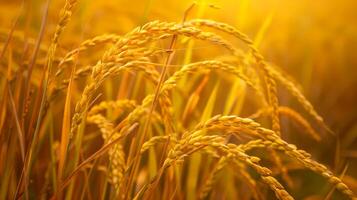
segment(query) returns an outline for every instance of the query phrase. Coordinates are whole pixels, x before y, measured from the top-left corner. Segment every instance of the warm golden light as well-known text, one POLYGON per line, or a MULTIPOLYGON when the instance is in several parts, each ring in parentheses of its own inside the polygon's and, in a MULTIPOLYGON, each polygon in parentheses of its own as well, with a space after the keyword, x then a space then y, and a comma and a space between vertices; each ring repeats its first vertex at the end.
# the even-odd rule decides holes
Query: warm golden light
POLYGON ((248 199, 356 199, 357 189, 357 107, 355 102, 357 98, 357 58, 357 0, 319 0, 315 1, 245 0, 210 1, 116 0, 97 1, 81 0, 34 0, 26 1, 2 0, 0 7, 0 199, 248 199))

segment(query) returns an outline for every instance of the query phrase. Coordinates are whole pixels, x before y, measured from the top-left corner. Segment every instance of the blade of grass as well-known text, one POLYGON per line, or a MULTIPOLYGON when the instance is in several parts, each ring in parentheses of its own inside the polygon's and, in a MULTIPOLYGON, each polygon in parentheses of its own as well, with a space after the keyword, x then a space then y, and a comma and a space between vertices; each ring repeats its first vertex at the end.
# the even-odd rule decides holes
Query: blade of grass
POLYGON ((248 15, 249 9, 248 10, 250 2, 249 0, 243 0, 239 1, 238 7, 237 24, 240 27, 244 27, 247 22, 248 15))
MULTIPOLYGON (((62 183, 61 187, 60 185, 60 190, 63 190, 71 181, 77 174, 81 169, 92 161, 103 155, 105 153, 113 146, 122 139, 134 133, 134 132, 138 126, 138 123, 134 123, 128 130, 127 133, 117 138, 111 142, 106 144, 77 166, 67 177, 62 183)), ((56 197, 54 196, 50 199, 54 199, 56 197)))
POLYGON ((160 77, 159 82, 155 90, 155 94, 154 99, 150 107, 150 108, 147 119, 145 122, 144 127, 143 133, 139 136, 137 145, 134 145, 138 147, 135 154, 134 153, 134 158, 133 167, 129 177, 129 183, 127 184, 128 188, 128 192, 125 199, 129 198, 128 197, 131 193, 133 187, 132 186, 134 177, 136 177, 137 172, 139 163, 140 155, 140 150, 146 136, 149 126, 151 122, 151 117, 154 109, 155 109, 157 102, 158 94, 161 88, 161 86, 163 82, 166 75, 167 66, 170 64, 172 59, 173 59, 174 51, 171 50, 173 49, 177 39, 177 35, 174 35, 171 41, 169 49, 172 51, 168 51, 169 55, 168 55, 161 73, 160 77))
POLYGON ((199 85, 196 89, 191 95, 188 100, 185 108, 183 114, 182 119, 183 125, 188 120, 188 116, 194 111, 200 98, 200 94, 201 94, 204 87, 208 82, 209 78, 209 74, 206 74, 199 85))
MULTIPOLYGON (((336 188, 336 186, 335 186, 333 187, 332 187, 330 191, 329 191, 324 199, 324 200, 328 200, 331 199, 334 192, 336 188)), ((346 164, 342 172, 339 177, 341 179, 345 176, 345 172, 346 173, 349 166, 349 164, 346 164)))
POLYGON ((9 102, 13 116, 14 116, 16 126, 18 134, 19 143, 20 145, 21 155, 23 163, 25 162, 25 153, 26 149, 25 145, 23 132, 21 128, 20 122, 18 117, 17 112, 13 98, 12 94, 10 90, 10 85, 8 82, 8 88, 7 86, 9 97, 9 102))
POLYGON ((243 105, 246 92, 246 84, 238 78, 235 77, 234 82, 231 88, 226 101, 223 113, 225 115, 232 113, 238 115, 240 112, 243 105))
POLYGON ((44 13, 42 17, 40 31, 37 39, 35 44, 35 48, 32 54, 30 62, 28 68, 27 76, 25 78, 25 86, 26 88, 24 94, 25 92, 25 95, 23 101, 23 111, 24 115, 22 117, 22 125, 24 121, 26 116, 26 110, 28 106, 27 103, 29 103, 30 85, 31 85, 30 82, 34 65, 35 65, 40 46, 42 41, 45 30, 47 20, 48 16, 48 12, 50 0, 47 0, 45 4, 44 11, 44 13))
POLYGON ((0 187, 0 199, 6 199, 10 197, 10 186, 12 173, 14 172, 14 166, 16 165, 13 158, 15 157, 16 152, 16 148, 9 148, 11 147, 15 147, 17 142, 15 137, 11 137, 10 133, 9 136, 6 142, 8 146, 8 147, 5 153, 6 157, 1 160, 3 164, 1 172, 2 172, 2 177, 0 187))
MULTIPOLYGON (((67 154, 67 150, 69 141, 69 137, 71 122, 71 103, 72 85, 76 67, 72 67, 72 70, 68 86, 67 91, 64 109, 61 138, 60 143, 59 163, 57 177, 58 177, 58 181, 57 185, 60 186, 64 172, 64 170, 67 154)), ((62 195, 59 189, 56 190, 60 192, 57 195, 58 199, 62 199, 62 195)))
POLYGON ((257 49, 260 46, 263 40, 264 36, 266 33, 271 24, 272 20, 274 16, 274 11, 271 11, 267 17, 265 19, 254 39, 254 45, 257 49))
MULTIPOLYGON (((202 159, 201 154, 193 154, 190 159, 189 164, 187 180, 186 185, 186 199, 191 200, 196 199, 197 186, 197 182, 199 177, 201 161, 202 159)), ((205 121, 209 119, 212 116, 214 107, 218 96, 218 89, 220 84, 219 80, 214 86, 214 88, 211 93, 209 97, 201 117, 201 121, 205 121)), ((207 164, 209 163, 204 163, 207 164)))
POLYGON ((2 50, 0 54, 0 60, 2 60, 4 55, 5 55, 5 53, 10 43, 15 29, 18 24, 20 16, 21 16, 24 10, 24 6, 25 2, 24 0, 21 3, 20 11, 19 13, 14 20, 13 24, 11 28, 5 43, 2 50))
MULTIPOLYGON (((128 188, 127 190, 128 192, 124 199, 126 199, 131 195, 133 180, 137 173, 140 159, 140 150, 141 148, 147 133, 148 128, 151 123, 151 117, 154 110, 156 106, 159 92, 161 88, 161 86, 164 81, 166 74, 167 69, 171 62, 174 56, 175 51, 174 50, 178 36, 174 33, 171 40, 170 45, 167 52, 168 54, 166 58, 165 63, 161 72, 160 76, 159 81, 156 87, 155 92, 154 98, 150 107, 149 114, 148 112, 148 117, 145 122, 143 132, 138 139, 139 140, 138 145, 134 145, 138 147, 135 154, 134 155, 133 167, 129 175, 128 188)), ((182 22, 183 24, 186 20, 187 16, 195 5, 195 3, 194 3, 185 11, 182 22)), ((150 197, 151 193, 148 196, 150 197)))
POLYGON ((41 82, 42 86, 40 90, 42 90, 41 100, 40 106, 37 118, 36 125, 32 140, 29 146, 29 150, 27 162, 24 168, 24 178, 26 197, 28 197, 27 187, 28 185, 28 180, 31 172, 30 167, 32 159, 33 153, 32 149, 35 148, 32 146, 37 144, 38 133, 40 129, 41 123, 43 116, 42 114, 45 108, 46 98, 49 81, 53 65, 55 55, 57 48, 59 38, 64 29, 69 21, 72 14, 72 10, 76 2, 75 0, 71 1, 67 0, 62 10, 61 15, 54 34, 51 44, 49 48, 47 59, 47 64, 44 70, 44 74, 43 79, 41 82))
POLYGON ((54 133, 54 123, 52 111, 50 109, 49 114, 50 125, 49 142, 49 147, 51 163, 52 171, 51 169, 52 179, 52 184, 55 191, 56 193, 57 189, 57 185, 56 162, 57 164, 56 157, 56 153, 54 147, 54 137, 53 139, 54 133))
MULTIPOLYGON (((240 78, 235 78, 235 80, 231 89, 228 96, 226 106, 225 104, 224 114, 230 114, 228 113, 232 112, 235 114, 239 114, 241 110, 242 106, 244 102, 244 98, 246 89, 246 84, 243 82, 238 79, 240 78), (235 106, 233 105, 236 104, 235 106)), ((272 11, 264 21, 255 37, 254 41, 254 45, 258 48, 263 40, 264 36, 268 29, 272 21, 274 14, 272 11)), ((241 25, 244 23, 243 21, 245 18, 246 13, 242 10, 240 14, 239 12, 239 20, 238 24, 241 25)), ((247 1, 241 1, 241 8, 240 10, 245 7, 248 6, 247 1)), ((247 58, 248 60, 252 60, 252 56, 248 53, 247 58)))

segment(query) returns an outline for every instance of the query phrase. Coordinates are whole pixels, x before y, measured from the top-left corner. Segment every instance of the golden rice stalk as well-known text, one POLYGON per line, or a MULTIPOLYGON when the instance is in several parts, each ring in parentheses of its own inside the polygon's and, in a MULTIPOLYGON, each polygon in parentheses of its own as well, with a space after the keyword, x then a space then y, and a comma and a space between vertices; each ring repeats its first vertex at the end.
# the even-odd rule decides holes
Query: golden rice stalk
MULTIPOLYGON (((181 78, 187 73, 192 72, 195 70, 204 68, 213 69, 219 69, 227 71, 236 75, 241 78, 249 84, 253 89, 257 90, 255 86, 250 81, 237 67, 231 66, 222 62, 212 60, 214 61, 206 61, 194 63, 186 65, 183 67, 167 80, 166 80, 161 89, 160 94, 164 93, 171 89, 175 86, 177 81, 181 78)), ((124 132, 132 125, 130 124, 137 122, 138 118, 136 117, 141 117, 144 112, 144 108, 152 104, 151 103, 151 102, 154 98, 154 94, 147 96, 143 102, 145 102, 145 104, 143 104, 131 113, 128 116, 126 120, 124 120, 121 131, 124 132)), ((176 138, 175 134, 174 136, 173 134, 172 138, 176 138)), ((158 100, 161 100, 160 96, 158 100)), ((257 92, 259 93, 259 89, 257 92)))
MULTIPOLYGON (((116 110, 124 110, 128 108, 132 109, 136 107, 135 101, 124 99, 126 100, 110 101, 104 101, 99 104, 92 107, 88 113, 87 122, 97 124, 101 131, 105 144, 107 144, 119 137, 120 137, 120 134, 114 130, 113 124, 100 114, 98 113, 107 109, 116 110)), ((110 164, 109 165, 110 171, 109 177, 111 182, 114 186, 117 192, 119 192, 120 188, 121 181, 123 177, 124 170, 126 169, 125 158, 125 154, 123 148, 121 144, 116 144, 108 151, 110 164)), ((153 115, 156 117, 158 115, 153 115)))
POLYGON ((199 130, 220 130, 226 133, 241 131, 243 130, 247 130, 255 135, 265 140, 271 141, 275 148, 281 150, 285 153, 291 156, 303 164, 307 168, 319 174, 328 179, 329 182, 335 186, 339 191, 352 199, 355 198, 353 193, 338 177, 334 176, 332 172, 323 165, 311 159, 311 155, 306 152, 302 150, 298 150, 295 145, 290 144, 282 140, 274 131, 261 127, 259 123, 247 118, 241 118, 237 116, 215 116, 206 122, 201 124, 194 129, 199 130))
POLYGON ((223 157, 219 159, 212 171, 210 173, 207 179, 202 187, 201 187, 199 195, 200 199, 205 199, 209 193, 213 188, 214 185, 217 181, 219 171, 220 172, 231 162, 232 162, 236 161, 234 164, 237 169, 235 169, 235 172, 239 173, 240 175, 248 185, 248 186, 252 188, 252 191, 255 196, 255 199, 258 199, 257 194, 256 188, 256 183, 255 181, 246 170, 242 165, 242 163, 238 162, 237 162, 231 154, 228 155, 223 157))
POLYGON ((279 115, 277 110, 279 105, 277 93, 277 88, 275 80, 273 75, 270 69, 268 64, 266 63, 264 58, 255 47, 253 41, 246 35, 242 33, 232 26, 222 23, 216 21, 196 19, 197 20, 192 20, 186 23, 190 25, 202 26, 206 26, 214 28, 229 33, 233 35, 248 45, 254 58, 264 74, 264 77, 266 82, 267 92, 269 103, 272 108, 272 129, 280 136, 280 124, 279 115))
POLYGON ((210 173, 208 179, 207 177, 207 181, 205 181, 204 185, 200 191, 199 198, 201 199, 205 199, 206 197, 212 189, 214 184, 217 180, 218 173, 228 164, 228 156, 223 156, 225 157, 220 158, 218 162, 214 168, 210 173))
POLYGON ((88 39, 82 42, 78 47, 73 50, 69 51, 62 59, 58 65, 58 68, 56 74, 55 72, 55 76, 59 76, 63 71, 64 69, 63 65, 74 60, 75 55, 82 51, 84 51, 92 47, 107 43, 114 43, 118 41, 120 37, 121 36, 119 36, 115 34, 103 34, 90 39, 88 39))
POLYGON ((185 65, 165 82, 162 88, 162 91, 171 89, 176 86, 177 81, 187 74, 196 72, 197 70, 212 69, 216 69, 220 70, 225 71, 234 75, 235 75, 247 83, 247 85, 251 87, 254 91, 260 94, 262 93, 259 89, 242 71, 240 68, 220 61, 214 60, 208 60, 206 61, 202 61, 185 65))
MULTIPOLYGON (((182 78, 185 74, 194 72, 195 70, 202 69, 218 69, 223 70, 238 76, 243 80, 259 94, 261 91, 257 89, 257 88, 238 68, 224 63, 219 61, 212 60, 210 61, 204 61, 185 65, 178 71, 163 83, 160 93, 161 94, 167 92, 175 87, 178 80, 182 78)), ((155 95, 151 94, 146 97, 143 101, 143 104, 135 109, 133 112, 128 115, 127 119, 122 122, 124 127, 124 123, 126 128, 123 127, 121 131, 125 132, 127 128, 128 128, 134 123, 138 121, 138 117, 142 116, 144 109, 150 105, 155 95)))
POLYGON ((282 85, 292 94, 303 107, 308 113, 310 115, 326 130, 331 133, 334 133, 330 129, 325 123, 323 119, 316 111, 312 105, 306 98, 303 94, 299 89, 299 88, 295 86, 295 84, 284 77, 284 75, 274 72, 273 72, 276 79, 279 80, 282 85))
MULTIPOLYGON (((239 145, 241 149, 243 149, 246 151, 256 148, 267 148, 281 150, 285 152, 285 153, 295 159, 296 153, 286 152, 286 150, 281 148, 273 142, 272 141, 257 139, 259 140, 254 140, 249 142, 245 144, 239 145)), ((330 172, 320 172, 324 177, 328 178, 330 183, 336 185, 334 186, 338 187, 338 190, 352 199, 356 199, 352 191, 350 191, 347 187, 339 178, 331 176, 330 172)), ((316 167, 316 170, 313 171, 321 171, 325 167, 323 166, 321 167, 316 167), (317 169, 317 168, 321 168, 322 169, 317 169)), ((301 150, 297 150, 302 154, 306 154, 306 156, 310 156, 308 153, 301 150)), ((310 165, 308 164, 303 164, 308 168, 310 168, 305 165, 310 165)), ((314 161, 312 160, 312 162, 316 162, 314 161)))
MULTIPOLYGON (((323 127, 327 130, 331 132, 332 132, 324 122, 322 117, 317 113, 312 105, 305 97, 298 87, 295 86, 294 82, 293 82, 279 71, 280 70, 276 70, 268 64, 264 62, 266 64, 264 64, 266 68, 269 72, 273 78, 280 81, 281 84, 286 87, 289 92, 293 95, 309 114, 323 127)), ((233 35, 245 42, 249 45, 253 44, 251 40, 244 34, 242 33, 234 27, 226 24, 209 20, 197 19, 199 20, 193 20, 187 23, 200 26, 206 26, 214 28, 233 35)), ((252 49, 253 53, 256 51, 252 49)), ((259 54, 258 57, 260 57, 259 54)))
POLYGON ((170 143, 171 142, 175 144, 176 142, 174 138, 172 138, 168 135, 163 135, 165 136, 155 136, 151 138, 144 143, 143 144, 141 149, 140 152, 143 153, 150 148, 154 146, 158 143, 164 143, 168 141, 168 139, 170 143))
MULTIPOLYGON (((109 171, 109 177, 116 191, 118 192, 120 188, 120 184, 124 174, 123 174, 126 168, 125 157, 125 153, 124 153, 122 145, 119 143, 117 143, 111 148, 108 150, 110 164, 109 165, 110 170, 109 171)), ((100 129, 102 133, 102 136, 105 142, 105 144, 107 144, 113 141, 119 137, 118 133, 114 132, 113 124, 106 119, 106 118, 99 114, 94 114, 96 115, 89 116, 87 119, 88 122, 97 124, 100 129)))
MULTIPOLYGON (((87 109, 88 103, 92 97, 95 91, 101 84, 104 80, 104 79, 110 75, 110 73, 104 71, 104 70, 101 65, 102 65, 100 61, 94 68, 89 82, 84 89, 81 98, 79 102, 78 101, 75 108, 75 112, 72 119, 71 132, 71 137, 75 133, 87 109)), ((121 71, 137 67, 137 65, 134 60, 134 62, 129 62, 119 67, 116 71, 121 71)))
POLYGON ((170 34, 175 35, 181 35, 211 42, 217 44, 226 48, 235 53, 235 48, 233 47, 227 42, 220 37, 213 33, 202 31, 193 27, 183 27, 182 24, 162 22, 154 21, 155 22, 150 22, 140 28, 135 29, 117 42, 114 46, 104 53, 102 60, 97 63, 93 68, 91 77, 83 92, 82 96, 75 109, 75 113, 72 118, 71 135, 76 131, 85 113, 89 101, 94 92, 104 80, 107 77, 112 73, 107 70, 117 71, 117 69, 113 69, 113 65, 120 66, 119 68, 124 68, 124 66, 128 66, 132 60, 140 60, 140 52, 139 54, 135 51, 130 51, 130 48, 143 45, 155 39, 161 39, 169 36, 170 34), (118 63, 117 58, 125 59, 118 63), (115 59, 116 63, 110 63, 114 61, 115 59), (159 35, 156 38, 155 35, 159 35))
POLYGON ((142 46, 152 41, 161 40, 169 37, 173 35, 184 36, 200 40, 207 41, 211 42, 211 43, 219 45, 233 52, 237 51, 232 45, 221 37, 214 33, 210 32, 206 32, 192 26, 183 26, 181 23, 153 21, 135 29, 131 32, 127 34, 124 38, 118 41, 115 46, 116 46, 111 53, 114 55, 119 53, 121 48, 126 48, 136 46, 142 46))
POLYGON ((94 115, 102 111, 111 110, 125 110, 126 108, 133 109, 137 106, 136 102, 134 100, 122 99, 124 100, 110 101, 102 101, 102 102, 98 104, 93 106, 88 113, 88 116, 94 115))
MULTIPOLYGON (((141 56, 144 56, 136 49, 132 50, 128 49, 120 53, 119 58, 111 57, 112 61, 113 59, 117 62, 109 62, 105 63, 100 61, 93 67, 91 77, 88 83, 84 89, 82 96, 79 102, 76 103, 75 113, 72 118, 71 135, 76 131, 81 121, 86 110, 87 105, 91 97, 95 91, 108 76, 112 76, 124 70, 131 69, 142 69, 152 75, 154 74, 154 70, 146 70, 146 68, 140 68, 143 62, 147 62, 147 58, 141 56), (141 61, 142 63, 137 64, 141 61)), ((103 60, 109 61, 110 59, 109 53, 104 55, 103 60)), ((155 76, 149 76, 147 77, 155 78, 155 76)), ((144 50, 142 48, 138 50, 144 50)))
POLYGON ((272 176, 271 177, 272 172, 267 168, 260 166, 258 163, 260 159, 256 157, 250 156, 240 149, 237 145, 231 143, 227 145, 229 153, 235 156, 239 161, 243 162, 254 169, 261 177, 264 183, 265 183, 273 190, 275 194, 278 199, 287 200, 293 200, 293 198, 277 180, 272 176))
MULTIPOLYGON (((293 199, 280 183, 276 179, 271 176, 271 171, 267 168, 263 167, 258 164, 259 158, 249 156, 239 149, 236 145, 232 144, 224 145, 224 138, 217 136, 202 136, 199 130, 185 134, 187 137, 182 138, 169 152, 167 157, 162 167, 163 170, 167 168, 173 164, 173 163, 182 162, 184 158, 206 146, 215 147, 226 152, 230 156, 234 156, 238 160, 246 164, 254 169, 262 178, 263 182, 267 184, 275 193, 278 199, 286 199, 290 200, 293 199)), ((147 190, 152 190, 158 180, 161 176, 157 176, 154 180, 152 180, 147 190)))
MULTIPOLYGON (((146 77, 148 78, 155 83, 157 80, 158 74, 155 68, 153 67, 157 64, 149 62, 149 60, 145 61, 144 61, 146 57, 156 55, 163 52, 162 50, 158 51, 153 51, 147 50, 149 51, 143 51, 141 55, 142 62, 138 61, 137 60, 138 65, 137 67, 127 69, 130 70, 143 71, 146 77), (141 65, 138 64, 143 64, 141 65)), ((86 66, 84 67, 79 67, 74 77, 75 80, 81 77, 84 77, 90 74, 92 70, 93 66, 86 66)), ((56 93, 63 90, 68 87, 67 86, 69 81, 67 78, 66 80, 64 80, 53 89, 53 92, 56 93)), ((114 70, 109 73, 112 73, 111 76, 114 76, 118 74, 123 70, 121 69, 118 70, 114 70)), ((122 58, 120 58, 115 61, 119 62, 123 62, 125 60, 122 58)), ((110 63, 108 63, 115 67, 114 61, 110 63)))
MULTIPOLYGON (((296 111, 291 108, 282 106, 281 105, 278 109, 280 115, 284 115, 289 118, 298 125, 305 130, 304 133, 306 133, 311 136, 311 137, 317 141, 320 141, 321 139, 320 135, 318 134, 307 120, 296 111)), ((248 117, 252 119, 257 118, 261 116, 263 116, 271 112, 271 109, 262 109, 250 116, 248 117)))
POLYGON ((73 10, 73 8, 77 2, 77 0, 66 0, 65 4, 60 13, 60 19, 57 26, 56 25, 56 30, 54 35, 52 39, 52 43, 56 45, 58 41, 59 37, 63 31, 69 21, 71 16, 72 16, 73 10))
POLYGON ((285 72, 282 68, 278 66, 273 63, 269 63, 270 68, 274 76, 277 80, 278 81, 282 84, 289 82, 293 84, 298 90, 302 92, 303 90, 303 88, 300 83, 295 80, 292 76, 285 72))

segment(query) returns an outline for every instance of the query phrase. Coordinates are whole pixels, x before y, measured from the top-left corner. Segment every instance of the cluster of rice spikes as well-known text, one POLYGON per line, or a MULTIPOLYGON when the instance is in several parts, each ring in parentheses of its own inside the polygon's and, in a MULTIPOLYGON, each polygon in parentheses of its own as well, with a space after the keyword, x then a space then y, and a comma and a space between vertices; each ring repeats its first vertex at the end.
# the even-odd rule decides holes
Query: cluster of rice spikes
MULTIPOLYGON (((109 34, 101 35, 85 41, 58 60, 55 55, 60 36, 70 19, 75 1, 67 1, 49 48, 43 94, 34 138, 36 139, 42 117, 46 115, 51 103, 55 101, 59 94, 67 89, 66 101, 64 107, 65 111, 58 162, 58 185, 53 190, 53 197, 62 198, 62 192, 66 191, 70 198, 73 191, 74 177, 79 170, 94 160, 93 167, 103 152, 108 152, 109 161, 105 170, 108 175, 108 182, 114 187, 111 197, 123 199, 139 199, 157 198, 163 190, 165 197, 182 197, 182 179, 187 178, 182 173, 186 164, 185 159, 195 153, 202 153, 218 160, 202 185, 196 190, 195 198, 206 199, 212 190, 220 172, 230 166, 250 187, 254 198, 260 199, 257 182, 261 181, 269 187, 278 199, 293 199, 292 195, 273 175, 272 170, 259 163, 260 157, 249 155, 251 149, 260 148, 274 154, 272 163, 277 165, 286 176, 286 167, 281 163, 280 156, 288 156, 310 170, 322 176, 341 193, 351 199, 357 199, 352 191, 325 166, 313 160, 310 154, 283 140, 281 136, 285 134, 280 127, 280 115, 285 115, 302 127, 302 131, 307 133, 315 140, 321 139, 307 119, 291 108, 279 106, 277 84, 281 84, 300 104, 312 118, 329 131, 322 118, 304 96, 298 86, 273 65, 267 62, 254 45, 253 41, 234 27, 220 22, 202 19, 189 20, 181 23, 171 22, 153 21, 139 27, 124 35, 109 34), (246 118, 234 115, 218 115, 211 118, 208 113, 194 128, 185 127, 183 121, 175 116, 173 93, 184 77, 209 71, 221 71, 235 76, 245 83, 254 93, 256 100, 261 107, 255 114, 246 118), (97 104, 99 90, 106 80, 120 75, 125 72, 144 74, 145 80, 157 88, 150 94, 144 94, 144 99, 121 99, 113 101, 103 101, 97 104), (174 47, 178 37, 203 41, 227 50, 230 54, 230 62, 216 57, 186 64, 173 64, 174 47), (94 123, 101 132, 104 144, 100 150, 81 163, 81 148, 86 132, 86 127, 94 123), (88 66, 76 66, 77 55, 101 44, 109 44, 109 48, 105 50, 100 60, 88 66), (81 78, 88 78, 84 88, 71 116, 69 107, 72 85, 81 78), (218 33, 228 33, 248 46, 249 63, 243 48, 239 48, 218 33), (156 157, 162 158, 154 161, 158 168, 145 175, 139 173, 148 169, 146 158, 152 161, 152 157, 145 155, 147 151, 156 157), (264 127, 253 119, 268 115, 271 119, 271 127, 264 127), (170 49, 161 49, 157 47, 158 43, 172 38, 170 49), (173 67, 179 68, 167 78, 164 70, 173 67), (69 155, 74 161, 71 165, 65 165, 69 155), (254 178, 249 169, 254 170, 261 178, 254 178), (65 76, 69 73, 64 73, 68 67, 72 71, 70 77, 65 76), (161 58, 165 58, 166 64, 161 64, 161 58), (57 67, 56 72, 52 73, 53 67, 57 67), (249 138, 248 142, 241 138, 249 138), (214 29, 210 31, 205 28, 214 29)), ((24 172, 26 189, 31 166, 31 152, 26 160, 28 172, 24 172)), ((205 171, 211 170, 201 163, 198 168, 205 171)), ((198 120, 190 117, 193 122, 198 120)))
MULTIPOLYGON (((56 75, 62 74, 62 67, 74 60, 74 55, 91 47, 106 42, 115 43, 104 54, 101 60, 97 62, 94 66, 84 67, 77 70, 75 77, 84 76, 90 72, 90 76, 79 101, 77 102, 71 124, 70 135, 83 134, 85 122, 97 124, 101 131, 105 143, 109 143, 124 134, 135 123, 140 122, 157 96, 161 111, 157 110, 158 122, 164 125, 164 135, 154 135, 150 138, 145 138, 146 142, 142 144, 136 141, 137 146, 131 150, 140 152, 140 157, 147 150, 160 143, 166 143, 163 154, 167 153, 167 157, 162 164, 156 175, 136 196, 150 197, 165 169, 172 165, 178 165, 184 163, 184 158, 197 151, 209 148, 208 154, 217 155, 221 158, 210 177, 202 188, 200 198, 206 197, 213 185, 217 172, 223 169, 225 165, 232 165, 240 169, 239 172, 254 183, 253 178, 245 172, 245 166, 253 167, 261 176, 261 180, 271 188, 279 199, 293 199, 290 195, 278 181, 271 175, 271 171, 258 163, 259 158, 250 156, 245 152, 253 148, 263 148, 281 151, 300 162, 309 169, 327 178, 330 183, 335 185, 338 190, 349 197, 354 198, 352 191, 337 177, 332 174, 327 168, 311 159, 309 154, 282 140, 280 136, 280 129, 279 114, 284 114, 301 125, 306 132, 311 134, 314 139, 319 141, 320 137, 308 122, 298 113, 287 107, 279 107, 276 82, 281 83, 299 102, 314 119, 324 126, 324 122, 294 83, 288 79, 268 63, 264 59, 254 46, 252 41, 246 36, 233 27, 226 24, 208 20, 192 20, 182 24, 178 23, 154 21, 137 28, 124 36, 108 35, 99 36, 85 41, 77 48, 69 52, 61 61, 56 75), (241 118, 237 116, 218 116, 200 124, 194 129, 180 134, 172 117, 171 99, 169 97, 169 92, 174 89, 180 79, 188 74, 206 70, 221 70, 237 76, 251 88, 261 100, 268 99, 269 105, 251 117, 256 118, 264 114, 272 117, 272 129, 263 128, 259 124, 248 118, 241 118), (144 73, 146 78, 154 84, 158 84, 159 74, 155 67, 164 65, 155 62, 153 58, 158 54, 164 55, 168 53, 151 48, 147 45, 173 36, 183 36, 212 43, 229 50, 233 57, 239 58, 234 64, 217 59, 201 61, 184 65, 163 83, 158 92, 146 96, 141 105, 137 105, 131 100, 121 100, 114 102, 102 102, 88 111, 90 103, 94 98, 95 92, 106 79, 117 75, 125 71, 140 71, 144 73), (231 34, 247 44, 258 68, 262 70, 265 81, 266 94, 253 77, 245 74, 243 69, 251 67, 238 60, 245 56, 230 43, 215 33, 200 28, 206 26, 231 34), (120 121, 116 128, 112 121, 99 113, 101 109, 119 110, 131 108, 129 114, 120 121), (260 138, 247 143, 238 145, 226 142, 229 136, 244 133, 260 138), (218 131, 220 135, 206 135, 211 131, 218 131)), ((129 178, 135 181, 138 177, 128 177, 133 158, 127 157, 121 144, 117 142, 109 151, 110 167, 109 178, 114 186, 118 196, 124 198, 131 197, 132 193, 125 193, 125 191, 133 191, 126 184, 129 178)), ((122 143, 133 143, 135 142, 123 139, 122 143)), ((131 151, 128 155, 135 155, 131 151)), ((64 81, 62 85, 69 82, 64 81)))

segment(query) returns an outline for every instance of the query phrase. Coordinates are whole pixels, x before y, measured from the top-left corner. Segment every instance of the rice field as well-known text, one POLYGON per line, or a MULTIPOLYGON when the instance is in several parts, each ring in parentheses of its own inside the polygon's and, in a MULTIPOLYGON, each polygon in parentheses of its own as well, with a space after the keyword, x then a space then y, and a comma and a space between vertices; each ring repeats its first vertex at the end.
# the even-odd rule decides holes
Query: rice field
POLYGON ((279 199, 283 200, 300 199, 312 200, 345 199, 357 199, 357 69, 357 25, 356 2, 351 0, 283 1, 275 0, 199 1, 125 0, 92 1, 84 0, 1 0, 0 6, 0 199, 189 199, 279 199))

